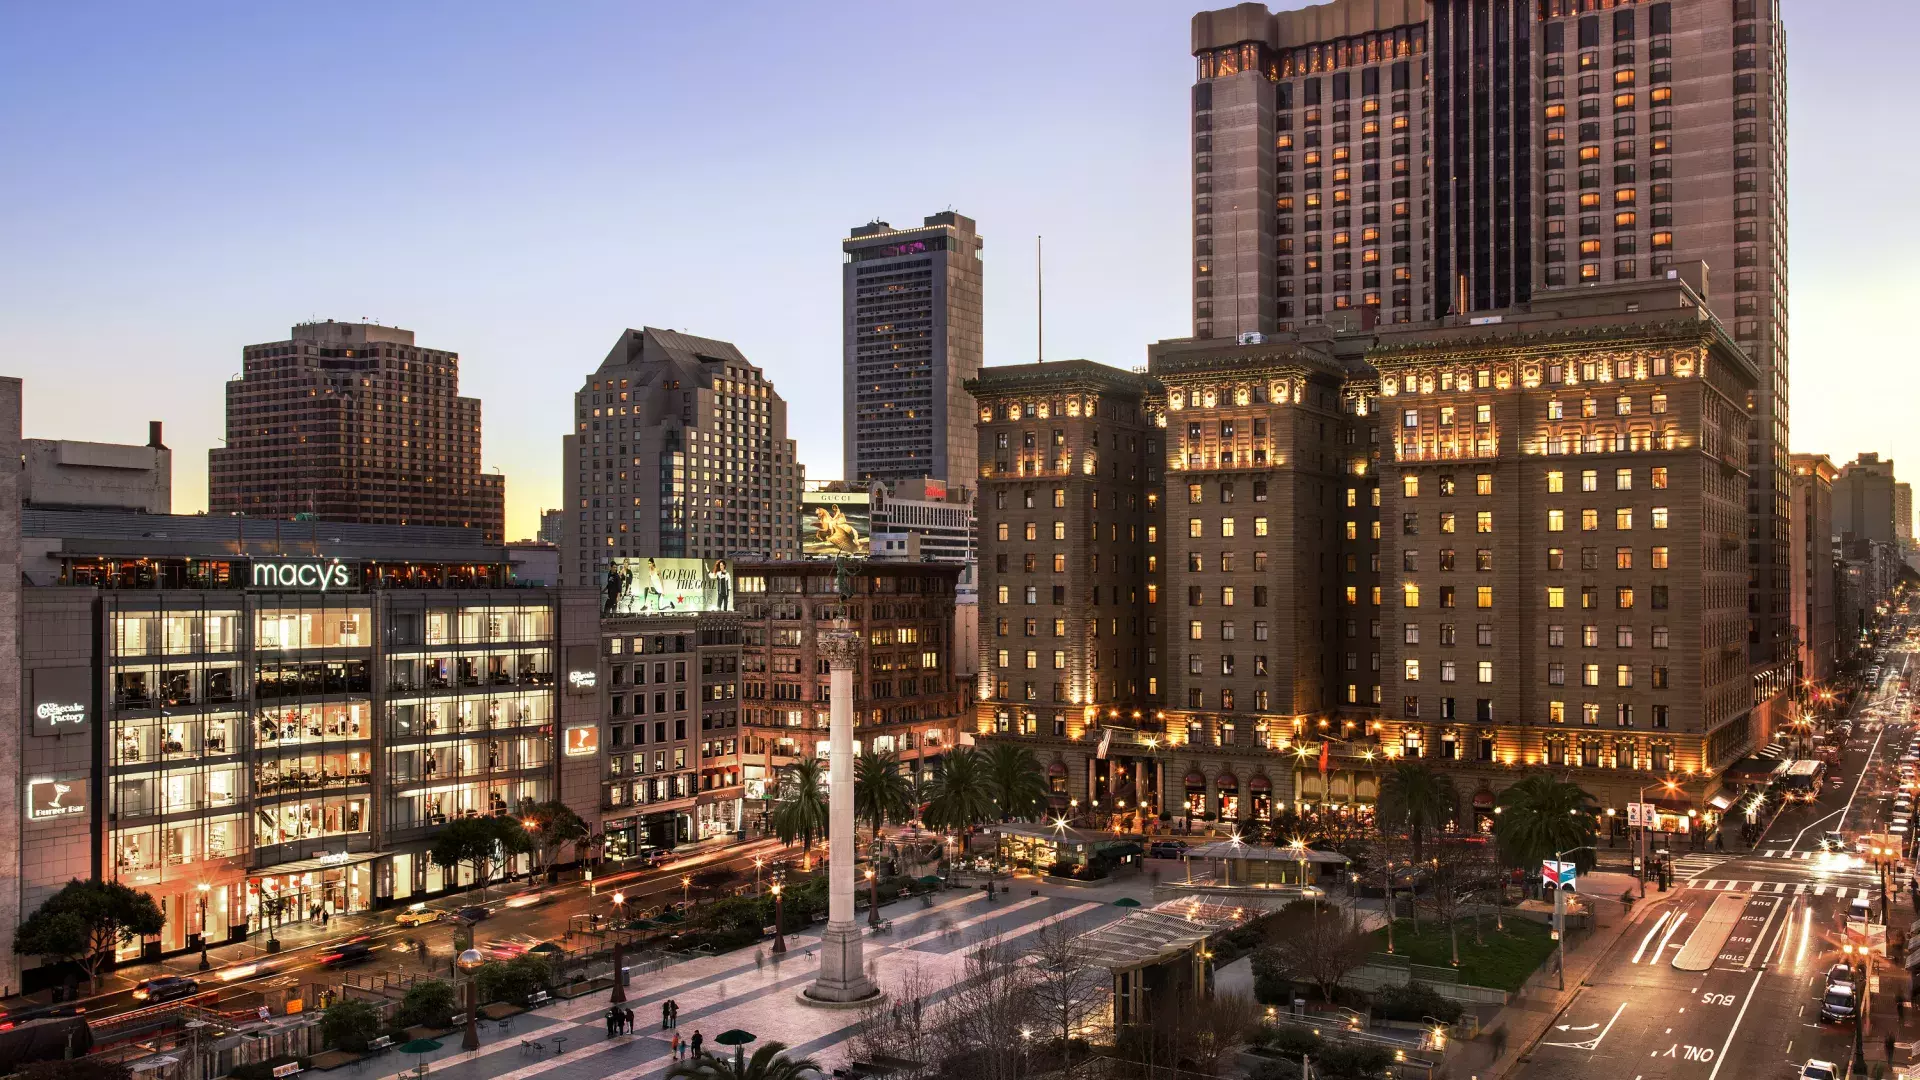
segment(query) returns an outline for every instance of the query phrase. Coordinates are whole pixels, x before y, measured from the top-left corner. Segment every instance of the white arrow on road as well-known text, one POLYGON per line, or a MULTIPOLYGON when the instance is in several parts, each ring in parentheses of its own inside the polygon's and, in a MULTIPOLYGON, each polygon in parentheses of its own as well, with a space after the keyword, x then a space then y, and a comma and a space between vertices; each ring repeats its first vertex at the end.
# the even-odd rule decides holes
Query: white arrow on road
POLYGON ((1597 1023, 1579 1027, 1563 1024, 1557 1026, 1557 1030, 1564 1031, 1589 1031, 1598 1029, 1601 1026, 1597 1023))
MULTIPOLYGON (((1539 1044, 1545 1046, 1556 1046, 1591 1051, 1596 1050, 1601 1041, 1606 1037, 1626 1005, 1623 1000, 1600 1032, 1592 1038, 1578 1042, 1551 1042, 1539 1044)), ((1597 1025, 1572 1030, 1590 1030, 1597 1025)))

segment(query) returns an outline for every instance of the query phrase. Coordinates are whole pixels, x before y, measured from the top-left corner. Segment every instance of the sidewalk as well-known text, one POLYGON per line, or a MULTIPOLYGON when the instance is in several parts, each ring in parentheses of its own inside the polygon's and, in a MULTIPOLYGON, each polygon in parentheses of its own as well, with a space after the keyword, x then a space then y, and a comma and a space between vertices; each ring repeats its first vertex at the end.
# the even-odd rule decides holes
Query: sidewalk
POLYGON ((1630 916, 1622 918, 1619 903, 1608 898, 1619 894, 1610 884, 1590 895, 1600 926, 1566 951, 1566 990, 1556 990, 1552 964, 1544 965, 1512 999, 1487 1031, 1505 1032, 1504 1049, 1497 1059, 1474 1071, 1481 1080, 1500 1080, 1514 1073, 1533 1047, 1550 1029, 1554 1021, 1580 991, 1585 980, 1606 957, 1631 927, 1644 924, 1660 906, 1679 895, 1678 891, 1663 893, 1649 892, 1646 898, 1634 904, 1630 916))
MULTIPOLYGON (((281 947, 277 954, 268 953, 266 931, 257 929, 244 941, 210 946, 205 952, 213 971, 229 965, 258 961, 271 955, 285 956, 318 946, 336 944, 356 936, 394 928, 394 912, 409 905, 398 903, 386 909, 331 916, 324 925, 316 920, 290 920, 275 929, 281 947)), ((102 973, 92 998, 127 991, 146 979, 168 974, 200 976, 200 952, 194 951, 151 961, 124 964, 102 973)), ((430 910, 453 911, 468 906, 493 906, 534 886, 536 876, 491 884, 483 896, 472 888, 437 896, 423 903, 430 910)), ((760 837, 737 843, 728 836, 676 848, 676 867, 700 865, 726 854, 734 847, 749 848, 766 840, 760 837)), ((0 1008, 19 1009, 51 1002, 51 991, 46 990, 0 999, 0 1008)), ((595 873, 602 882, 647 872, 638 866, 624 869, 610 864, 595 873)), ((586 883, 580 868, 564 871, 553 889, 574 889, 586 883)), ((427 967, 444 967, 445 951, 427 967)))

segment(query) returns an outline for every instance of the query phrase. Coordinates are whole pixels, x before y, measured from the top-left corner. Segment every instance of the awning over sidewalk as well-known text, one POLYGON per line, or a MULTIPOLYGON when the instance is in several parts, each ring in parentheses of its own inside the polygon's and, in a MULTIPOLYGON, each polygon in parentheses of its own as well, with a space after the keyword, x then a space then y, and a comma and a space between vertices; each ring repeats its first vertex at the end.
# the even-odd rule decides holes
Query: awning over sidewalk
POLYGON ((381 858, 386 852, 360 852, 331 854, 309 859, 293 861, 255 870, 248 870, 248 876, 254 878, 304 873, 345 867, 367 863, 381 858))

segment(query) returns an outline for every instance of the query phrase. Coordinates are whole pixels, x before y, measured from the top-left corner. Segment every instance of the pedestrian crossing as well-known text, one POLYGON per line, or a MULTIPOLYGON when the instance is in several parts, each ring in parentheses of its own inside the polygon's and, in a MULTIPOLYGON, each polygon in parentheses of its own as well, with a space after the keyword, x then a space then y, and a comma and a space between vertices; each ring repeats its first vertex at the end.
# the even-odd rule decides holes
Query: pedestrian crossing
POLYGON ((1723 855, 1690 854, 1673 858, 1673 868, 1676 877, 1688 879, 1699 876, 1729 860, 1723 855))
POLYGON ((1870 898, 1872 890, 1868 888, 1832 885, 1823 883, 1764 881, 1743 881, 1731 879, 1697 879, 1684 882, 1681 887, 1693 890, 1739 892, 1766 894, 1807 895, 1845 900, 1851 897, 1870 898))

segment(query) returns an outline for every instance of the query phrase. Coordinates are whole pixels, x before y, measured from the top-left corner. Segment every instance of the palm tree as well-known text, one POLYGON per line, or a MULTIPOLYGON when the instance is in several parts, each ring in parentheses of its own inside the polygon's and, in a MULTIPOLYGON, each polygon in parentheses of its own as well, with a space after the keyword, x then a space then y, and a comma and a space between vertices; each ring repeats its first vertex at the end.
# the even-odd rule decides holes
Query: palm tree
POLYGON ((1399 760, 1380 783, 1376 813, 1382 825, 1405 831, 1409 839, 1413 861, 1421 862, 1423 840, 1429 831, 1436 830, 1452 817, 1458 806, 1458 794, 1452 778, 1418 762, 1399 760))
POLYGON ((910 818, 913 808, 910 798, 910 784, 899 768, 897 756, 891 752, 877 752, 869 748, 855 759, 855 785, 854 806, 856 818, 866 820, 872 827, 875 850, 879 848, 881 826, 889 820, 899 823, 910 818))
POLYGON ((757 1049, 749 1059, 723 1058, 706 1052, 691 1058, 674 1063, 666 1072, 667 1080, 796 1080, 810 1073, 817 1074, 822 1072, 818 1063, 809 1057, 796 1059, 786 1056, 787 1044, 771 1040, 757 1049))
POLYGON ((942 775, 935 781, 923 818, 929 827, 963 829, 970 835, 974 825, 999 817, 999 809, 993 795, 993 785, 985 755, 975 749, 962 747, 947 755, 942 775))
POLYGON ((1047 782, 1043 768, 1030 748, 1007 742, 996 742, 986 752, 986 762, 992 791, 1002 821, 1037 816, 1045 809, 1048 794, 1047 782))
POLYGON ((812 843, 828 835, 829 807, 824 791, 824 765, 818 758, 809 757, 795 761, 786 767, 782 780, 781 799, 771 815, 776 837, 789 846, 798 839, 803 845, 803 852, 810 854, 812 843))
MULTIPOLYGON (((1508 865, 1530 866, 1553 857, 1556 853, 1593 844, 1598 830, 1598 806, 1593 796, 1578 785, 1541 773, 1526 777, 1499 793, 1493 831, 1498 851, 1508 865)), ((1595 854, 1590 850, 1575 853, 1575 861, 1583 870, 1592 867, 1595 854)))

